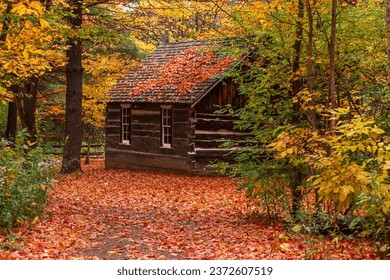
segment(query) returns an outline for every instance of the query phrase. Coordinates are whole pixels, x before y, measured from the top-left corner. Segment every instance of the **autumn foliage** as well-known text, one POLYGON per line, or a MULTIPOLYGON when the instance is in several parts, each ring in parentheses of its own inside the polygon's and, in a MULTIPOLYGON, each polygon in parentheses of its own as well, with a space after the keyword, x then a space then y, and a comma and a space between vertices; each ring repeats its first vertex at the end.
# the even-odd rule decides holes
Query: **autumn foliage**
MULTIPOLYGON (((140 94, 156 88, 184 95, 231 65, 230 55, 248 58, 231 73, 249 104, 236 115, 241 119, 236 126, 252 133, 252 138, 239 144, 236 164, 227 168, 235 178, 241 177, 241 187, 252 200, 237 192, 232 180, 225 178, 202 178, 127 171, 104 170, 102 161, 85 167, 86 173, 58 176, 59 183, 50 190, 48 207, 43 215, 39 216, 46 201, 46 191, 51 182, 41 170, 42 158, 36 154, 32 167, 23 144, 17 148, 8 143, 0 147, 1 227, 12 230, 13 234, 1 233, 0 259, 272 259, 376 259, 371 243, 359 237, 365 236, 382 243, 379 251, 389 258, 390 204, 390 99, 387 76, 385 33, 385 8, 377 0, 357 1, 185 1, 141 0, 124 13, 122 1, 51 1, 13 0, 0 2, 0 102, 18 101, 19 120, 23 126, 36 118, 28 127, 30 132, 42 136, 63 120, 65 52, 69 47, 65 41, 70 38, 84 41, 83 115, 85 125, 92 130, 104 127, 105 93, 125 71, 134 68, 131 60, 139 55, 133 39, 141 50, 149 50, 167 39, 174 41, 210 38, 217 33, 234 37, 224 59, 201 48, 192 48, 167 61, 148 82, 137 84, 134 94, 140 94), (64 21, 69 15, 66 2, 84 3, 83 26, 71 29, 64 21), (340 234, 336 218, 340 216, 347 222, 346 229, 354 231, 354 242, 339 239, 344 235, 335 236, 333 243, 318 233, 340 234), (282 228, 283 219, 289 219, 291 233, 282 228), (33 225, 25 225, 25 220, 33 220, 33 225), (107 5, 101 9, 89 4, 107 5), (44 127, 49 118, 53 124, 44 127), (11 91, 13 85, 20 89, 11 91)), ((6 113, 1 111, 3 127, 6 113)))
POLYGON ((283 1, 255 1, 237 10, 237 30, 249 35, 244 47, 240 42, 243 36, 233 46, 237 52, 241 50, 251 60, 236 73, 238 83, 244 83, 240 89, 248 98, 247 107, 236 114, 240 119, 236 126, 246 130, 251 130, 253 137, 244 141, 245 149, 238 151, 235 164, 230 166, 231 176, 243 178, 242 189, 259 204, 259 213, 264 214, 275 220, 288 216, 293 227, 309 226, 312 230, 369 236, 381 243, 380 250, 385 257, 389 257, 390 180, 389 165, 390 161, 389 130, 389 89, 386 83, 386 60, 378 57, 378 51, 387 52, 383 39, 385 14, 383 7, 375 1, 283 1), (367 21, 377 21, 375 28, 367 21), (305 199, 312 194, 313 200, 305 199))
POLYGON ((22 130, 18 135, 16 141, 11 148, 10 143, 0 139, 0 232, 4 230, 12 231, 12 228, 20 225, 25 222, 29 222, 37 219, 44 209, 46 202, 48 188, 52 183, 52 179, 55 173, 53 166, 53 162, 47 159, 42 150, 38 149, 31 149, 32 143, 26 140, 27 136, 26 130, 22 130))
POLYGON ((139 94, 159 89, 170 89, 180 94, 183 94, 194 91, 199 86, 213 77, 227 69, 232 63, 231 57, 218 58, 218 55, 210 50, 200 47, 190 47, 183 52, 171 59, 170 59, 163 65, 157 69, 155 75, 145 82, 144 81, 138 82, 134 85, 134 90, 133 94, 139 94))
POLYGON ((253 208, 242 193, 238 193, 232 180, 228 178, 210 178, 119 170, 103 170, 103 160, 93 161, 91 166, 83 166, 85 173, 57 176, 58 183, 49 192, 49 201, 45 213, 33 225, 15 229, 12 235, 1 235, 0 259, 330 259, 376 259, 371 243, 363 240, 353 241, 340 240, 333 243, 326 238, 317 238, 297 235, 287 232, 279 225, 269 226, 254 218, 250 214, 253 208))

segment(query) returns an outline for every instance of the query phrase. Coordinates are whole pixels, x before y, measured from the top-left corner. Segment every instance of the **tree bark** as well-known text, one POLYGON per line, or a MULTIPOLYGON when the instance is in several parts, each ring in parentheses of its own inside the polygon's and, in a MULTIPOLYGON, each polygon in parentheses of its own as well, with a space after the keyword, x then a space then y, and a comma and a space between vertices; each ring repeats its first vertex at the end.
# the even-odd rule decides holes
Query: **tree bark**
MULTIPOLYGON (((66 53, 67 57, 66 80, 66 98, 65 121, 65 143, 61 173, 72 173, 77 171, 81 171, 81 148, 83 135, 82 114, 82 77, 83 73, 82 62, 82 43, 80 38, 72 37, 68 42, 69 48, 66 53)), ((69 2, 72 8, 72 14, 74 15, 68 18, 68 22, 73 30, 80 30, 82 23, 82 0, 70 0, 69 2)))
POLYGON ((307 73, 307 86, 308 92, 311 97, 309 113, 308 119, 309 117, 310 127, 313 132, 314 131, 316 130, 316 116, 314 108, 315 104, 313 89, 313 55, 314 57, 313 50, 313 14, 311 5, 310 0, 306 0, 306 7, 308 19, 308 50, 307 73))
MULTIPOLYGON (((293 44, 294 54, 292 66, 294 68, 292 69, 293 73, 291 83, 293 97, 296 97, 302 89, 301 77, 297 74, 300 68, 300 63, 301 49, 303 34, 303 23, 304 9, 303 0, 298 0, 298 25, 296 31, 294 45, 293 44)), ((294 102, 293 105, 294 112, 298 113, 300 106, 299 102, 294 102)))
MULTIPOLYGON (((37 138, 36 129, 36 114, 35 116, 37 102, 38 88, 38 77, 32 77, 26 82, 25 82, 23 87, 18 89, 14 94, 14 98, 22 128, 27 128, 27 132, 30 134, 28 139, 32 143, 36 143, 37 138)), ((35 147, 35 144, 31 146, 35 147)))
MULTIPOLYGON (((293 97, 296 97, 302 89, 302 84, 301 77, 297 74, 300 68, 301 46, 302 46, 303 30, 304 4, 302 0, 298 0, 298 25, 296 31, 295 39, 293 47, 294 51, 294 56, 292 65, 293 77, 291 81, 291 85, 293 97)), ((302 183, 303 177, 302 171, 298 168, 294 168, 294 177, 291 181, 291 187, 293 196, 292 199, 292 204, 291 215, 295 217, 299 216, 301 201, 301 192, 299 187, 302 183)), ((293 102, 293 107, 294 115, 292 121, 295 123, 299 123, 300 119, 299 113, 300 109, 300 105, 299 101, 295 101, 297 102, 293 102)))
POLYGON ((14 102, 8 102, 8 111, 7 122, 7 126, 5 134, 5 138, 10 141, 14 141, 16 139, 17 121, 17 110, 16 103, 14 102))
MULTIPOLYGON (((335 109, 337 105, 336 92, 336 65, 335 58, 336 36, 336 31, 337 9, 337 0, 332 0, 331 23, 331 30, 329 48, 329 60, 330 64, 329 83, 329 99, 330 109, 335 109)), ((332 131, 335 126, 337 121, 332 117, 330 121, 330 127, 332 131)))

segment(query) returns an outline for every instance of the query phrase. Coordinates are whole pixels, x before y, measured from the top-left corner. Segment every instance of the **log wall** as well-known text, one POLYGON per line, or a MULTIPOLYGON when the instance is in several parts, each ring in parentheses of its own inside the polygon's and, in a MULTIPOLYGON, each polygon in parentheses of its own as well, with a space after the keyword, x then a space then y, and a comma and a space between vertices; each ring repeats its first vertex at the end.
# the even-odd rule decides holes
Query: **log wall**
POLYGON ((221 82, 212 89, 196 106, 198 111, 204 113, 213 113, 217 110, 229 104, 235 109, 241 108, 244 104, 245 100, 244 96, 239 94, 237 87, 230 78, 228 80, 221 82))
POLYGON ((221 145, 227 140, 242 140, 249 136, 247 132, 234 131, 234 118, 230 115, 225 115, 206 113, 195 111, 194 116, 196 117, 190 118, 190 125, 191 129, 190 140, 192 151, 188 154, 189 160, 192 164, 192 175, 217 175, 215 169, 212 165, 217 162, 232 162, 236 154, 232 153, 236 148, 222 148, 221 145))
POLYGON ((189 132, 189 106, 181 105, 172 105, 172 130, 173 136, 171 148, 165 148, 161 147, 161 106, 158 104, 132 104, 131 109, 131 138, 129 146, 121 143, 121 108, 119 103, 110 103, 107 105, 106 134, 106 148, 105 152, 106 160, 106 168, 118 168, 148 170, 163 170, 189 173, 189 164, 187 158, 190 147, 188 134, 189 132))
POLYGON ((220 115, 214 113, 215 109, 230 103, 234 107, 241 107, 245 99, 239 95, 231 80, 218 85, 192 108, 188 105, 172 105, 172 148, 161 148, 161 104, 140 103, 131 105, 131 141, 129 145, 121 144, 121 108, 119 103, 109 103, 107 107, 106 128, 106 147, 105 152, 107 168, 118 168, 142 170, 164 171, 177 172, 195 175, 216 175, 215 169, 209 163, 217 161, 232 161, 234 156, 232 150, 219 147, 226 139, 237 140, 245 138, 250 134, 234 130, 234 118, 230 115, 220 115))

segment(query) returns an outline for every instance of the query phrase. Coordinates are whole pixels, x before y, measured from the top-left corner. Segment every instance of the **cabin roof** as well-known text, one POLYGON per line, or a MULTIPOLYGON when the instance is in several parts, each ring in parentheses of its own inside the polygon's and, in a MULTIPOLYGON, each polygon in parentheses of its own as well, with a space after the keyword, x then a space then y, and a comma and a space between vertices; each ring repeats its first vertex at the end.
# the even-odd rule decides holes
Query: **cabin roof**
POLYGON ((158 47, 142 61, 140 66, 130 71, 121 79, 117 83, 109 92, 111 102, 140 102, 163 103, 172 103, 193 104, 210 91, 221 79, 221 75, 232 63, 231 57, 220 57, 211 47, 216 44, 206 41, 188 41, 177 43, 168 43, 158 47))

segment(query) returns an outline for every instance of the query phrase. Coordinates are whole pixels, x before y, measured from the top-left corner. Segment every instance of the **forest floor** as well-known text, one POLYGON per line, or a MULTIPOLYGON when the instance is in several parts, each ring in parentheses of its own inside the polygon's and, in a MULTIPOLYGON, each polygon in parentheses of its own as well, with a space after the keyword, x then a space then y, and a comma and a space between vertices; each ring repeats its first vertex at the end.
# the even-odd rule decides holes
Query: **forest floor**
POLYGON ((286 231, 279 225, 263 225, 250 218, 251 208, 242 193, 238 193, 232 179, 216 177, 191 177, 178 175, 118 170, 105 170, 103 160, 94 160, 91 164, 83 166, 84 173, 68 175, 58 175, 56 185, 50 190, 47 208, 41 218, 31 225, 27 225, 14 230, 13 234, 0 236, 0 259, 171 259, 368 259, 375 259, 376 255, 371 242, 363 240, 341 240, 334 242, 327 238, 292 234, 286 231))

